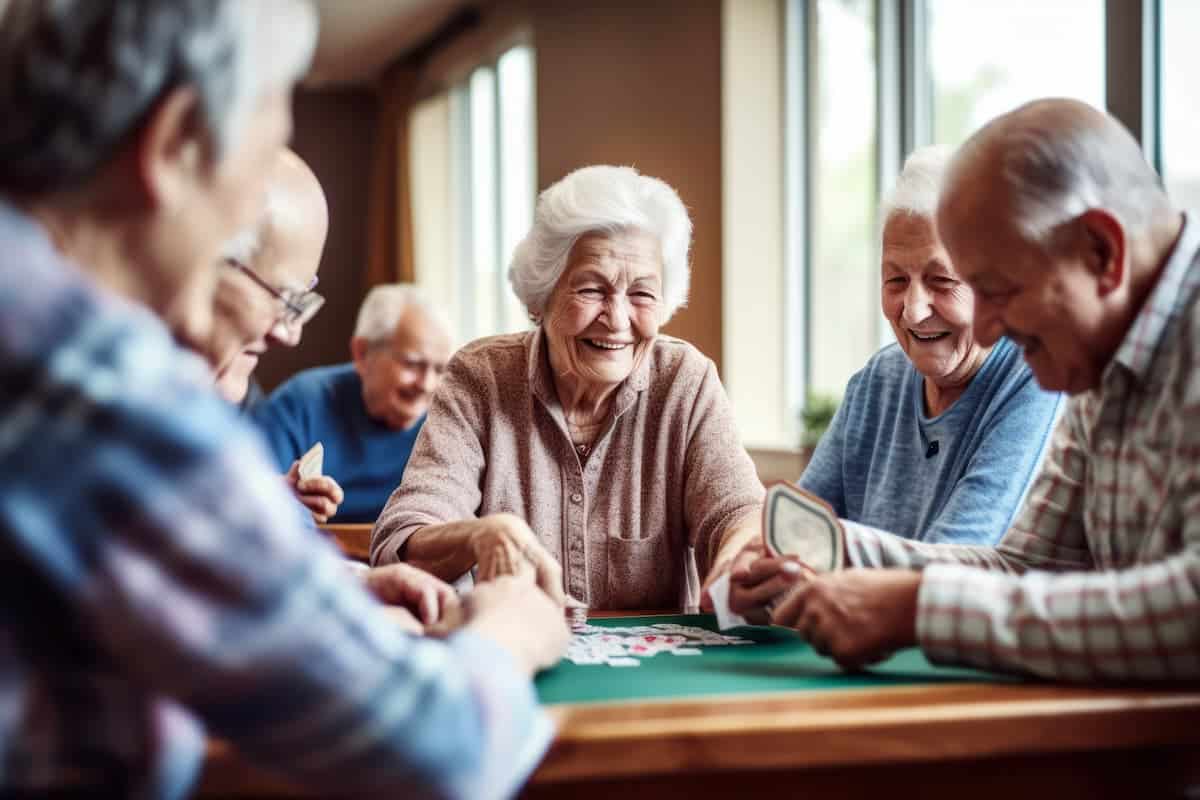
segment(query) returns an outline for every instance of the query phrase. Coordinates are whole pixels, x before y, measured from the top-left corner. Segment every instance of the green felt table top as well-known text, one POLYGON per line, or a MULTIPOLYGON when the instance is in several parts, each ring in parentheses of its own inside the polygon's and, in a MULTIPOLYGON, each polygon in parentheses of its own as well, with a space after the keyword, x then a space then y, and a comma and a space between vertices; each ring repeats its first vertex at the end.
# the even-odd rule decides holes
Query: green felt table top
MULTIPOLYGON (((536 688, 542 704, 677 698, 727 694, 809 691, 953 682, 1012 681, 1016 679, 967 669, 940 667, 930 664, 917 648, 905 650, 864 672, 846 673, 830 660, 816 654, 795 632, 785 628, 745 627, 724 632, 755 641, 754 645, 704 647, 701 656, 679 656, 663 653, 640 659, 640 666, 622 668, 603 665, 579 665, 565 660, 536 677, 536 688)), ((718 631, 713 615, 661 615, 642 617, 619 617, 588 620, 593 626, 626 627, 671 623, 718 631)))

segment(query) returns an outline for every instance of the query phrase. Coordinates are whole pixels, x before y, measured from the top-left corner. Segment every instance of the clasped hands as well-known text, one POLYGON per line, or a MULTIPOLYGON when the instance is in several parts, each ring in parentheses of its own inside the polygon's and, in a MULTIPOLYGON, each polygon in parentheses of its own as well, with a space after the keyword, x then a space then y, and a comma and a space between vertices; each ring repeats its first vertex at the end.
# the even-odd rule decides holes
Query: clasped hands
POLYGON ((730 567, 729 608, 756 624, 770 623, 796 629, 818 653, 834 659, 843 668, 853 670, 886 659, 893 651, 916 644, 915 623, 920 573, 904 570, 864 569, 853 568, 817 574, 794 557, 771 555, 759 540, 747 545, 734 559, 730 567))

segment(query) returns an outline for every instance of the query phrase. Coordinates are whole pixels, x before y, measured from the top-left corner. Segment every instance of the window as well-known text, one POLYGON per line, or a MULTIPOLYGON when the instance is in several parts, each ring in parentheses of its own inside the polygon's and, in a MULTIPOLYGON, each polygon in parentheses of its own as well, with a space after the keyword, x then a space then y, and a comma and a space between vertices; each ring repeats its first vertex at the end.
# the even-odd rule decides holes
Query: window
POLYGON ((520 45, 506 50, 495 60, 476 67, 460 83, 416 105, 410 116, 410 158, 416 279, 448 313, 456 325, 460 344, 482 336, 519 330, 528 325, 525 313, 507 281, 507 266, 513 249, 531 225, 536 192, 533 89, 533 52, 528 45, 520 45))
POLYGON ((817 76, 812 138, 813 180, 809 201, 812 216, 808 288, 811 301, 808 308, 809 368, 809 394, 841 395, 853 364, 862 365, 877 343, 878 283, 874 244, 875 184, 877 143, 874 3, 870 0, 822 0, 809 6, 815 11, 816 52, 809 57, 817 76))
POLYGON ((1200 138, 1200 50, 1196 45, 1194 33, 1200 29, 1200 4, 1192 0, 1162 0, 1161 121, 1162 169, 1167 188, 1176 205, 1182 208, 1196 208, 1200 207, 1200 138))
POLYGON ((932 142, 956 145, 990 119, 1034 98, 1052 96, 1073 97, 1103 108, 1105 101, 1105 15, 1104 0, 1039 0, 1035 3, 1015 3, 1010 0, 927 0, 927 59, 932 87, 932 142))

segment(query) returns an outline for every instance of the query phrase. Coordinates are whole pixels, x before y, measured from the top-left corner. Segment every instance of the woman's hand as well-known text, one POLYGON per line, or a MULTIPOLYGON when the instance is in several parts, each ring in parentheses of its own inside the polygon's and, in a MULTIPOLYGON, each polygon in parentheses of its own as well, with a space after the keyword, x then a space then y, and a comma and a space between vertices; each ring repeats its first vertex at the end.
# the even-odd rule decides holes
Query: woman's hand
POLYGON ((435 625, 457 618, 460 604, 459 599, 453 587, 427 572, 403 563, 397 563, 367 570, 364 577, 366 586, 382 603, 397 607, 392 611, 399 620, 404 620, 407 614, 416 625, 415 633, 421 633, 424 627, 435 625))
POLYGON ((570 636, 561 605, 532 583, 533 573, 527 569, 524 575, 505 575, 477 585, 464 601, 466 628, 488 638, 506 648, 530 675, 555 665, 565 652, 570 636))
POLYGON ((771 609, 778 600, 800 581, 808 570, 795 558, 770 556, 760 542, 747 546, 735 561, 731 571, 729 601, 731 611, 741 615, 754 624, 768 624, 771 620, 771 609))
POLYGON ((316 524, 324 524, 336 514, 338 508, 344 499, 344 493, 341 487, 333 478, 324 475, 302 480, 299 477, 299 460, 293 462, 285 477, 286 482, 301 503, 309 509, 316 524))
POLYGON ((486 582, 502 576, 532 574, 538 586, 561 608, 567 602, 562 587, 562 567, 545 549, 524 520, 512 514, 500 513, 479 518, 470 540, 470 545, 477 564, 476 582, 486 582))

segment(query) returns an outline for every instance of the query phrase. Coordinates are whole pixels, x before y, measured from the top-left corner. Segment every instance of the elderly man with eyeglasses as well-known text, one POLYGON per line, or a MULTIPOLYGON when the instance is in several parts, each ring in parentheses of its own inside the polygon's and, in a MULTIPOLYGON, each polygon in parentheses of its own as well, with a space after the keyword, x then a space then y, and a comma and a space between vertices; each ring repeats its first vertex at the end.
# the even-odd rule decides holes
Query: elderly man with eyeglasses
MULTIPOLYGON (((392 284, 373 287, 362 303, 350 345, 352 362, 306 370, 290 378, 250 412, 270 443, 280 469, 294 474, 296 460, 318 440, 324 445, 324 471, 337 480, 344 492, 344 500, 331 520, 338 523, 373 523, 401 480, 430 403, 453 348, 448 324, 415 286, 392 284)), ((316 504, 300 497, 316 514, 316 504)))
MULTIPOLYGON (((244 406, 251 385, 250 378, 261 356, 273 346, 294 347, 300 343, 302 328, 324 305, 324 298, 314 291, 328 227, 328 211, 324 192, 315 174, 294 151, 281 148, 268 174, 264 207, 256 223, 236 236, 223 247, 218 283, 214 298, 213 321, 209 337, 196 347, 213 367, 218 393, 232 404, 244 406)), ((289 487, 320 525, 335 514, 345 495, 335 479, 324 475, 300 479, 298 458, 283 467, 289 487)))

